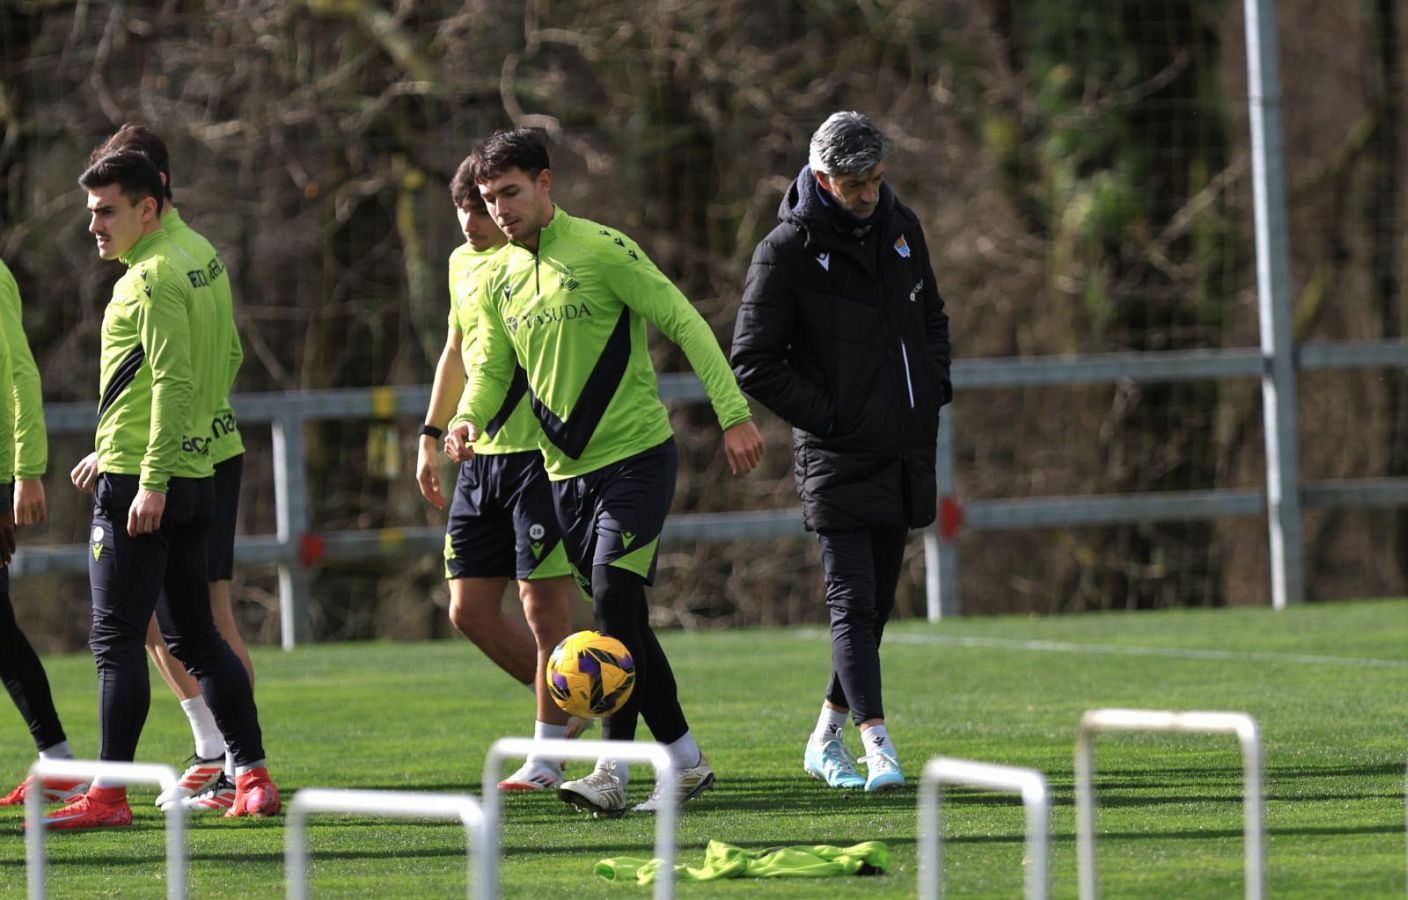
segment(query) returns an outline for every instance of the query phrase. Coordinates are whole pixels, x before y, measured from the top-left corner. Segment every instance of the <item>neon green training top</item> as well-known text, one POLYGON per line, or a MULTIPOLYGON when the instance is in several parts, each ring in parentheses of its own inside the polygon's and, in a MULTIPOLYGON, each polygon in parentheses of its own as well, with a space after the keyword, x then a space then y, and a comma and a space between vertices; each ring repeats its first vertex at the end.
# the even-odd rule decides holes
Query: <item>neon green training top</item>
POLYGON ((104 314, 100 362, 100 404, 96 442, 99 472, 139 475, 142 488, 164 493, 170 477, 202 478, 212 476, 210 424, 227 381, 228 344, 217 322, 217 311, 212 303, 200 302, 186 275, 200 264, 174 244, 161 228, 143 237, 120 259, 130 268, 116 284, 104 314))
MULTIPOLYGON (((492 268, 491 263, 502 247, 479 252, 465 242, 455 249, 449 257, 449 286, 451 298, 449 328, 460 332, 460 349, 465 373, 468 380, 479 351, 478 307, 475 298, 478 282, 492 268)), ((515 374, 512 387, 499 411, 491 417, 473 445, 475 453, 498 454, 539 450, 541 430, 527 397, 526 380, 519 369, 515 374)), ((466 413, 467 390, 461 396, 456 418, 466 413)))
POLYGON ((704 386, 723 429, 751 418, 748 406, 711 330, 691 304, 630 239, 613 230, 557 210, 540 233, 537 253, 515 242, 507 245, 478 289, 480 345, 458 421, 487 422, 501 406, 513 379, 515 362, 525 370, 533 408, 544 432, 540 445, 550 479, 561 480, 591 472, 665 442, 673 433, 661 399, 645 333, 648 320, 681 347, 704 386))
POLYGON ((8 352, 8 363, 5 375, 9 384, 0 388, 10 402, 3 415, 10 430, 0 432, 0 484, 15 479, 29 479, 42 477, 47 470, 48 454, 47 430, 44 419, 40 376, 23 330, 21 300, 17 284, 7 266, 0 260, 0 334, 8 352))
POLYGON ((205 291, 216 305, 216 323, 228 348, 228 370, 214 415, 209 425, 212 444, 210 450, 211 464, 218 464, 243 453, 244 447, 234 412, 229 401, 230 392, 243 359, 243 351, 234 318, 232 292, 229 275, 214 246, 204 237, 186 224, 175 209, 168 209, 161 217, 162 228, 173 243, 199 264, 185 272, 186 276, 199 297, 205 291))

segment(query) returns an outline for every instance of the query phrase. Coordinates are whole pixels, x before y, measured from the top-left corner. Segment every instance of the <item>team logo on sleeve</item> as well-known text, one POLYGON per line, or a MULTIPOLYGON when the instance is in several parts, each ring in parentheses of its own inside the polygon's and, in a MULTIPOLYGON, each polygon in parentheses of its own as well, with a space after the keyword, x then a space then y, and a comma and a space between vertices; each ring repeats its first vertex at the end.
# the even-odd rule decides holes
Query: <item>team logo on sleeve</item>
POLYGON ((894 248, 900 257, 908 259, 911 255, 911 251, 904 235, 900 235, 894 243, 894 248))

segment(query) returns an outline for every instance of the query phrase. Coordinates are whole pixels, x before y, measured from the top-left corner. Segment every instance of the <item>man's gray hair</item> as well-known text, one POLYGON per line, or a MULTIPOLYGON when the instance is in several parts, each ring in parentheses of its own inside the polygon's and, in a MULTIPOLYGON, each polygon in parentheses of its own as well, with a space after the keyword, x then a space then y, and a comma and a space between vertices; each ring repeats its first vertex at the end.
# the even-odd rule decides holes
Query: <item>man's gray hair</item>
POLYGON ((855 111, 841 111, 830 115, 812 136, 809 149, 809 165, 812 171, 834 176, 867 172, 881 161, 890 145, 890 141, 867 116, 855 111))

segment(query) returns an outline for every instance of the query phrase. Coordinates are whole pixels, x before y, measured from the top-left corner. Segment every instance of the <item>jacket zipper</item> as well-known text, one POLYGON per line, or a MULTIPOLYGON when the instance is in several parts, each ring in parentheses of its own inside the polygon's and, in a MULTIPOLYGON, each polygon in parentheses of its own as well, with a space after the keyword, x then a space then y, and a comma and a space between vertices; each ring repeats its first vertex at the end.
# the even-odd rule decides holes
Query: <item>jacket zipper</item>
POLYGON ((912 411, 915 407, 915 401, 911 375, 907 354, 907 349, 901 337, 900 342, 906 385, 908 393, 909 406, 912 411))

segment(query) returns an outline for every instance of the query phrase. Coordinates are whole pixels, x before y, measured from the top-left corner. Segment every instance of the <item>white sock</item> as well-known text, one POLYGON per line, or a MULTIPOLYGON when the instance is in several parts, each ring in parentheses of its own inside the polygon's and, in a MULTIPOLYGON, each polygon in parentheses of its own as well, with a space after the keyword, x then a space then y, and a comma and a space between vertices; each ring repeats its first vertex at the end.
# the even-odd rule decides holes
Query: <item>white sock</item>
POLYGON ((227 778, 231 781, 235 779, 236 768, 234 760, 233 753, 227 749, 225 756, 225 762, 224 771, 227 778))
POLYGON ((180 705, 190 723, 195 743, 195 752, 197 757, 203 760, 210 760, 223 756, 225 752, 225 741, 203 696, 198 696, 181 701, 180 705))
POLYGON ((819 745, 832 740, 841 740, 844 726, 849 712, 833 710, 828 704, 823 703, 819 717, 811 739, 815 743, 819 745))
MULTIPOLYGON (((560 725, 552 724, 536 720, 533 735, 535 739, 565 739, 567 728, 566 724, 560 725)), ((533 755, 528 757, 528 762, 560 771, 560 762, 540 755, 533 755)))
POLYGON ((40 759, 73 759, 74 756, 67 741, 66 740, 40 751, 38 755, 40 759))
POLYGON ((666 749, 677 769, 691 768, 699 765, 702 760, 702 754, 690 731, 688 729, 681 737, 666 745, 666 749))
POLYGON ((598 767, 604 762, 608 762, 613 764, 614 774, 619 781, 623 789, 628 785, 630 775, 629 768, 629 764, 620 760, 611 760, 603 758, 597 761, 598 767))
POLYGON ((862 730, 862 743, 866 754, 868 755, 882 749, 887 749, 893 754, 897 755, 889 736, 885 725, 880 724, 871 726, 862 730))

